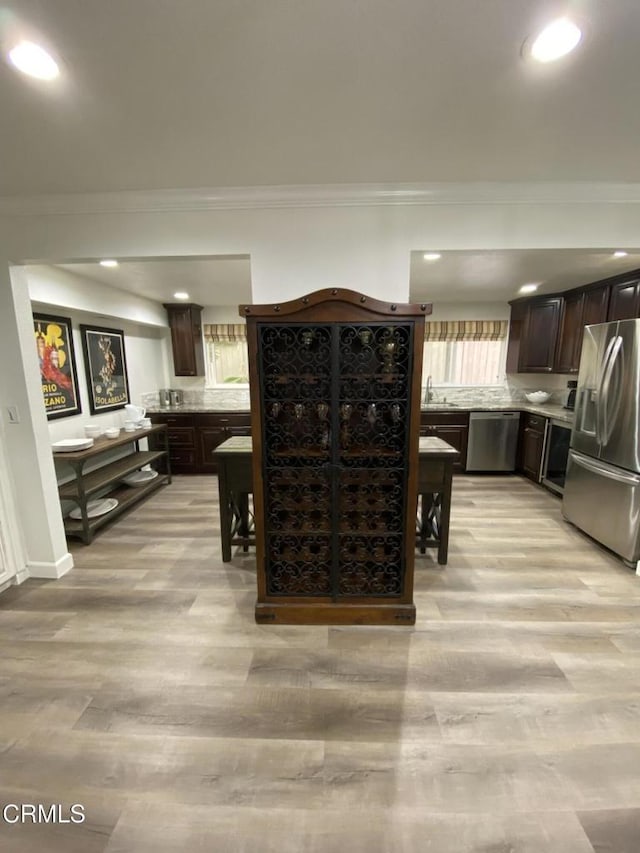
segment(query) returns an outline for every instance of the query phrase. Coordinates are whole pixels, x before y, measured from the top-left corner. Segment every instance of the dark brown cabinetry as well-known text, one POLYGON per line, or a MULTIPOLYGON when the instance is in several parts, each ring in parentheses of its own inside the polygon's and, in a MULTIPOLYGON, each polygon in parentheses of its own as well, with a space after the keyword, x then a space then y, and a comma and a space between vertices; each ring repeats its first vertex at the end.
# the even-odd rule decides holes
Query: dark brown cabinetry
POLYGON ((461 453, 453 467, 453 471, 457 473, 465 472, 466 465, 469 425, 469 412, 448 413, 440 412, 422 412, 420 419, 420 435, 426 437, 430 436, 441 438, 461 453))
POLYGON ((213 450, 229 438, 236 436, 251 436, 251 419, 249 413, 225 412, 213 414, 200 414, 196 416, 196 433, 198 445, 198 456, 200 464, 200 473, 217 473, 217 464, 213 455, 213 450))
POLYGON ((640 317, 640 285, 639 270, 633 272, 596 282, 577 289, 543 298, 522 299, 511 303, 511 314, 506 368, 508 373, 521 372, 550 373, 576 373, 578 369, 585 326, 613 320, 630 319, 640 317))
POLYGON ((555 366, 555 372, 562 373, 578 372, 585 325, 607 322, 610 291, 609 285, 567 292, 564 296, 555 366))
POLYGON ((506 373, 519 373, 520 351, 527 312, 527 304, 524 302, 516 302, 511 305, 511 309, 506 364, 506 373))
POLYGON ((610 287, 607 285, 589 289, 584 292, 583 321, 583 332, 584 326, 594 324, 605 322, 609 319, 608 314, 608 309, 610 297, 610 287))
POLYGON ((585 325, 601 323, 607 320, 610 289, 606 286, 565 293, 555 365, 555 373, 578 373, 585 325))
POLYGON ((174 369, 174 375, 179 376, 195 376, 204 375, 205 371, 204 352, 202 336, 201 318, 202 306, 194 304, 171 304, 163 304, 167 311, 171 335, 174 369))
POLYGON ((413 575, 416 524, 421 361, 427 305, 391 305, 344 289, 324 290, 278 306, 241 306, 241 314, 247 318, 251 383, 251 408, 255 418, 253 433, 253 470, 258 586, 256 621, 269 623, 368 624, 414 624, 413 575))
POLYGON ((528 305, 522 338, 520 345, 519 372, 553 372, 555 364, 555 358, 562 304, 562 297, 553 297, 533 301, 528 305))
POLYGON ((608 315, 609 320, 618 320, 633 319, 640 316, 640 280, 615 283, 611 288, 611 292, 608 315))
POLYGON ((251 417, 249 412, 183 413, 150 413, 153 424, 162 423, 168 426, 169 456, 173 472, 179 474, 194 474, 217 473, 217 468, 212 451, 224 441, 235 435, 251 435, 251 417))
POLYGON ((560 326, 555 364, 555 372, 566 373, 577 372, 579 367, 580 352, 582 341, 585 295, 583 291, 573 294, 569 293, 564 297, 560 321, 560 326))
POLYGON ((521 418, 517 470, 536 482, 540 482, 542 475, 542 463, 547 420, 545 417, 524 412, 521 418))

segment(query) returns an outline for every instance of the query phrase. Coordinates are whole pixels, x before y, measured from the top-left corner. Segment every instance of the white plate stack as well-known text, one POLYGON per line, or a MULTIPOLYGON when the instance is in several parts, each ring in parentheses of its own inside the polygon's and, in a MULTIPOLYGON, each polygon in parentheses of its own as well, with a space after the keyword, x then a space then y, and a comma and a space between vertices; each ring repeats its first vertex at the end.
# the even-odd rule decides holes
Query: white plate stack
POLYGON ((129 486, 133 487, 140 486, 152 480, 158 476, 158 472, 152 469, 145 469, 136 471, 124 477, 123 482, 129 486))
POLYGON ((52 444, 52 448, 54 452, 63 452, 78 451, 90 448, 94 445, 94 438, 75 438, 73 439, 63 439, 52 444))
MULTIPOLYGON (((87 502, 87 518, 93 518, 98 517, 111 511, 118 506, 118 500, 114 498, 108 498, 104 499, 100 499, 87 502)), ((82 518, 81 507, 75 507, 69 514, 71 518, 78 520, 82 518)))

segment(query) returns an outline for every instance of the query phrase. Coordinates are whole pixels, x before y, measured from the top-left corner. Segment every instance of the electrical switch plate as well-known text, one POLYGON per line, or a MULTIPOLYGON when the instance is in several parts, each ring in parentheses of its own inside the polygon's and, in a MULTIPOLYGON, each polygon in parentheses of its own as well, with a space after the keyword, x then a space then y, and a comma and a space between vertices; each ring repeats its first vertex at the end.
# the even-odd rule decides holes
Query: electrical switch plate
POLYGON ((9 423, 19 423, 19 415, 18 410, 16 406, 8 406, 7 411, 9 423))

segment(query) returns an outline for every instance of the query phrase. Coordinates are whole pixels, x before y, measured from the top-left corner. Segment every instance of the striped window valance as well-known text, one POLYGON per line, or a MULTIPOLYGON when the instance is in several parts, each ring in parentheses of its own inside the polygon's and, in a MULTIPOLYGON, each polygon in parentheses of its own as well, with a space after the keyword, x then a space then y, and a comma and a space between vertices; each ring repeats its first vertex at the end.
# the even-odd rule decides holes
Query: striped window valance
POLYGON ((425 324, 425 341, 497 341, 506 338, 507 332, 507 320, 498 321, 482 320, 470 320, 468 321, 430 321, 425 324))
POLYGON ((226 343, 246 341, 247 337, 246 328, 246 324, 203 324, 203 330, 205 341, 215 343, 215 342, 226 343))

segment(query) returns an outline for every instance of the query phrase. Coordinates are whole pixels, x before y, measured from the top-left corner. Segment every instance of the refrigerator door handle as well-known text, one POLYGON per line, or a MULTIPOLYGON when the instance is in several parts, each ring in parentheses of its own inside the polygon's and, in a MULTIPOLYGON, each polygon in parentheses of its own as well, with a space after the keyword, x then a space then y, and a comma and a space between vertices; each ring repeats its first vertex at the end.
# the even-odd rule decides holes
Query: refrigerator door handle
POLYGON ((586 469, 596 474, 624 484, 633 485, 640 485, 640 476, 612 469, 610 466, 600 464, 592 459, 588 459, 580 454, 571 451, 570 456, 573 463, 586 469))
POLYGON ((603 389, 605 378, 610 362, 612 350, 616 341, 616 337, 612 337, 608 342, 603 358, 595 392, 595 407, 596 411, 595 422, 595 437, 598 444, 603 444, 604 425, 603 418, 604 413, 603 398, 603 389))
POLYGON ((623 338, 620 336, 616 336, 613 343, 609 360, 604 375, 602 385, 602 422, 603 426, 602 439, 602 445, 608 444, 619 409, 620 403, 620 386, 619 378, 615 390, 615 397, 610 401, 611 387, 611 379, 619 356, 622 356, 623 338))

